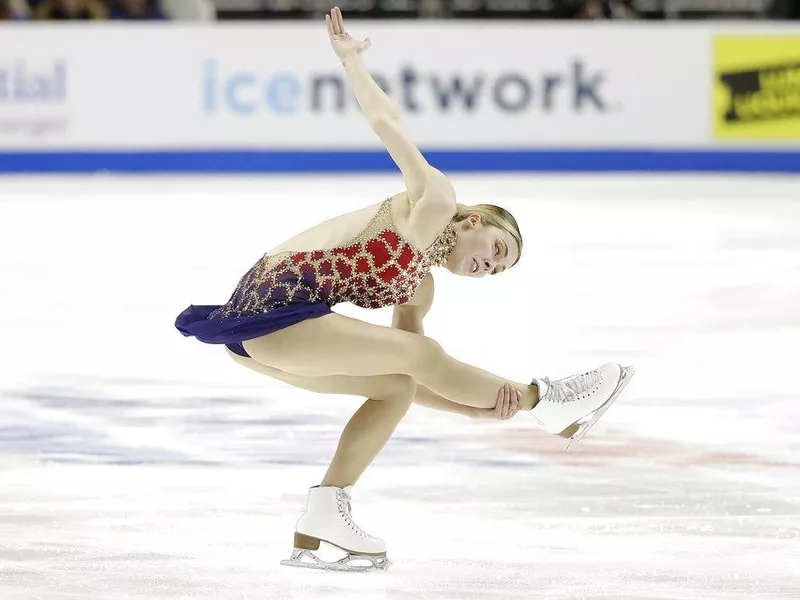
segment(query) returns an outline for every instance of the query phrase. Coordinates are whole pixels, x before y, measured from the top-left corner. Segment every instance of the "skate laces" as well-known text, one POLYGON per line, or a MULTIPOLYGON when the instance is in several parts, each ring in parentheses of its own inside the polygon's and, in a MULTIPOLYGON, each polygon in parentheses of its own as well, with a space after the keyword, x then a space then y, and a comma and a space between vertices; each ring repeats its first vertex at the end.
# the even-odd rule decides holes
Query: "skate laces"
POLYGON ((590 393, 602 383, 602 376, 599 370, 595 370, 581 374, 572 376, 551 382, 547 377, 542 379, 548 386, 547 392, 543 400, 562 404, 582 399, 590 393))
POLYGON ((365 539, 372 538, 372 536, 363 531, 353 520, 351 516, 351 507, 350 503, 351 497, 346 491, 339 489, 341 490, 337 490, 337 499, 339 511, 347 524, 355 533, 365 539))

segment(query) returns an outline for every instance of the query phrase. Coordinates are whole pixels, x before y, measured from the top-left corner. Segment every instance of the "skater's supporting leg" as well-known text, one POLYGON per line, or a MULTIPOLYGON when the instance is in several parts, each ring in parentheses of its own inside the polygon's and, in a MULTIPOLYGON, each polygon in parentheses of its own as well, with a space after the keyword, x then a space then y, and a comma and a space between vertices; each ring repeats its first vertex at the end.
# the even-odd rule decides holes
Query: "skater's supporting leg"
POLYGON ((330 376, 326 377, 305 377, 289 374, 260 365, 254 360, 241 357, 229 351, 234 360, 253 369, 301 388, 321 393, 365 396, 369 398, 352 417, 342 433, 335 455, 325 476, 320 485, 342 487, 354 485, 366 469, 387 443, 413 401, 417 386, 410 377, 403 375, 392 375, 369 377, 330 376))
POLYGON ((387 443, 410 406, 411 397, 404 401, 388 401, 368 399, 349 421, 342 434, 335 454, 321 485, 343 487, 354 485, 387 443))
POLYGON ((263 364, 292 374, 309 376, 346 375, 357 377, 400 374, 409 376, 420 385, 453 402, 478 408, 492 408, 496 405, 497 390, 509 383, 523 393, 522 407, 528 411, 539 401, 536 386, 513 382, 453 359, 432 339, 397 329, 374 325, 334 313, 317 319, 311 319, 260 338, 244 341, 244 347, 253 359, 263 364))
POLYGON ((500 404, 497 412, 491 409, 478 409, 460 405, 447 401, 426 388, 416 385, 408 376, 382 376, 374 383, 383 387, 387 390, 376 395, 376 399, 368 399, 349 421, 342 435, 335 455, 328 471, 321 485, 343 487, 355 484, 360 477, 386 444, 407 411, 412 401, 439 410, 446 410, 463 414, 465 410, 472 411, 472 418, 480 416, 496 418, 502 408, 503 418, 509 418, 516 409, 514 404, 509 412, 509 401, 500 404))

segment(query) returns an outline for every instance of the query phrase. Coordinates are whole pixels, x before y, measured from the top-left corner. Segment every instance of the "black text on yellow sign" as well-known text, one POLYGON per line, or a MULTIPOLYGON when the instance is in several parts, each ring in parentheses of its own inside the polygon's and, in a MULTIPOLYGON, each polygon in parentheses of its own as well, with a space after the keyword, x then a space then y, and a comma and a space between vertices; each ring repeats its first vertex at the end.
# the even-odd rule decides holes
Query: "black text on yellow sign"
POLYGON ((714 89, 714 133, 716 138, 739 139, 789 140, 800 139, 800 36, 718 36, 714 41, 715 84, 714 89))

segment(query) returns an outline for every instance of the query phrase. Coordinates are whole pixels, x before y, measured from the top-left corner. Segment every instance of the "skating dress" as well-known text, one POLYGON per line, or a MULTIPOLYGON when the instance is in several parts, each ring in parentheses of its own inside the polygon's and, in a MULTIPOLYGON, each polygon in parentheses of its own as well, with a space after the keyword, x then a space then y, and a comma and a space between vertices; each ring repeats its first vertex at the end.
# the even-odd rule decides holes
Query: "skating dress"
POLYGON ((412 297, 432 266, 442 266, 455 246, 456 232, 450 223, 427 249, 421 250, 403 238, 396 228, 389 199, 380 204, 376 214, 354 238, 344 245, 335 248, 284 252, 264 255, 240 280, 228 302, 224 305, 202 306, 191 305, 177 317, 175 325, 182 334, 210 344, 224 344, 240 356, 248 356, 241 342, 268 334, 309 319, 329 314, 333 305, 347 301, 364 308, 381 308, 405 303, 412 297))

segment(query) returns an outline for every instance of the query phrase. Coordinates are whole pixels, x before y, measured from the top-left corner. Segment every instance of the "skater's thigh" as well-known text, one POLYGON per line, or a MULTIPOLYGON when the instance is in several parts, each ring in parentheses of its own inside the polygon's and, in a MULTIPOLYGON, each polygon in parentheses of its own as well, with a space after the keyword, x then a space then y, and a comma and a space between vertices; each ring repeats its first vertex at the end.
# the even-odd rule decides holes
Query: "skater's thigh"
POLYGON ((227 350, 232 359, 238 363, 255 371, 286 383, 295 387, 323 394, 334 394, 360 396, 378 400, 399 400, 411 403, 413 399, 416 387, 414 380, 409 376, 400 374, 371 376, 356 376, 336 375, 316 377, 297 375, 264 365, 251 358, 243 357, 227 350))
POLYGON ((332 375, 367 376, 403 374, 419 380, 420 375, 438 363, 437 359, 442 353, 441 347, 429 338, 394 328, 379 326, 333 313, 323 317, 307 320, 287 328, 259 338, 243 342, 244 348, 251 357, 261 364, 294 374, 314 377, 332 375))

